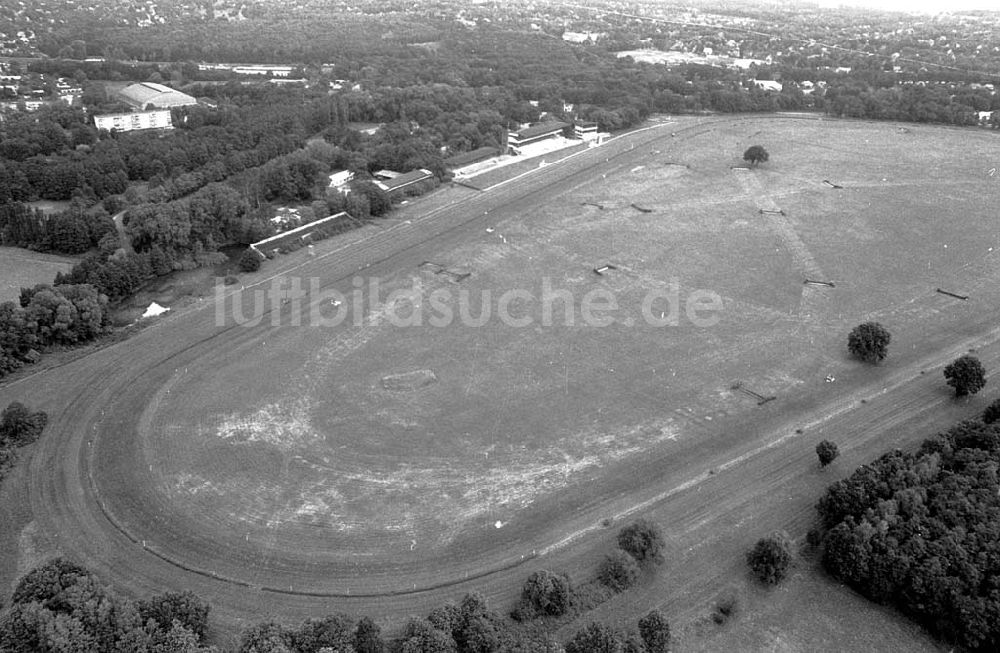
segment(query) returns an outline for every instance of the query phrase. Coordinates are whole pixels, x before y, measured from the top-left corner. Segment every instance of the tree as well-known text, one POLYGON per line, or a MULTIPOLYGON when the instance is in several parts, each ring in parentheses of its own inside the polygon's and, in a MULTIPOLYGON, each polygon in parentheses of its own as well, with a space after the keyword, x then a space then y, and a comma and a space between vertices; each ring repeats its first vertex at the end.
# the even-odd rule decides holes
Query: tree
POLYGON ((343 614, 334 614, 321 619, 308 619, 295 631, 291 635, 293 649, 300 653, 316 653, 322 650, 328 649, 336 651, 344 651, 353 647, 355 623, 353 619, 343 614))
POLYGON ((0 444, 11 444, 19 446, 31 443, 39 436, 47 423, 48 416, 44 411, 33 412, 19 402, 12 402, 0 415, 0 444))
POLYGON ((620 548, 641 563, 650 562, 658 564, 663 563, 662 550, 665 543, 660 527, 647 520, 641 519, 621 529, 616 540, 620 548))
POLYGON ((275 622, 268 622, 249 627, 242 635, 238 653, 294 653, 291 641, 293 636, 284 628, 275 622))
POLYGON ((769 159, 769 153, 760 145, 753 145, 746 150, 743 155, 743 159, 749 163, 751 168, 755 167, 758 163, 767 162, 769 159))
POLYGON ((13 604, 24 604, 32 602, 46 603, 60 594, 66 589, 77 584, 80 580, 91 576, 90 572, 84 567, 63 558, 55 558, 34 569, 21 578, 11 598, 13 604))
POLYGON ((383 653, 385 646, 381 634, 380 628, 371 618, 366 616, 360 619, 356 626, 354 636, 354 648, 357 653, 383 653))
POLYGON ((791 563, 791 543, 785 533, 777 532, 759 540, 756 544, 747 554, 747 562, 756 577, 765 584, 776 584, 784 578, 791 563))
POLYGON ((638 621, 639 633, 644 643, 647 653, 667 653, 669 649, 671 630, 665 616, 660 610, 654 609, 648 613, 638 621))
POLYGON ((948 384, 954 388, 956 396, 963 396, 977 393, 985 386, 986 382, 985 370, 981 362, 977 357, 969 355, 963 355, 947 366, 943 372, 948 384))
POLYGON ((369 212, 371 216, 380 216, 389 212, 392 207, 392 202, 388 194, 383 190, 370 181, 362 180, 352 184, 352 194, 359 193, 368 199, 369 212))
POLYGON ((838 446, 834 443, 827 440, 822 440, 816 447, 816 452, 821 466, 824 467, 834 461, 839 455, 838 446))
POLYGON ((239 266, 242 271, 250 273, 258 271, 261 266, 261 260, 259 255, 253 250, 248 248, 241 256, 239 260, 239 266))
POLYGON ((569 610, 572 594, 572 590, 569 579, 566 575, 559 575, 543 569, 530 575, 522 587, 521 604, 525 610, 537 614, 555 616, 564 614, 569 610))
POLYGON ((625 551, 616 550, 612 553, 607 555, 602 562, 598 572, 599 581, 614 592, 621 592, 635 584, 639 574, 639 566, 635 559, 625 551))
POLYGON ((982 421, 987 424, 992 424, 995 422, 1000 421, 1000 397, 987 407, 982 416, 982 421))
POLYGON ((620 633, 606 625, 595 622, 592 622, 576 633, 572 639, 565 646, 565 653, 623 653, 623 641, 620 633))
POLYGON ((455 653, 457 648, 452 634, 438 629, 425 619, 411 619, 405 626, 401 635, 393 644, 392 650, 402 653, 455 653))
POLYGON ((848 336, 848 348, 851 354, 867 362, 876 363, 884 359, 887 354, 887 348, 891 340, 891 335, 882 325, 876 322, 866 322, 855 327, 848 336))
POLYGON ((139 602, 138 608, 143 621, 154 620, 162 630, 169 631, 174 621, 179 622, 182 626, 196 635, 200 641, 204 638, 207 629, 210 606, 191 591, 169 592, 139 602))

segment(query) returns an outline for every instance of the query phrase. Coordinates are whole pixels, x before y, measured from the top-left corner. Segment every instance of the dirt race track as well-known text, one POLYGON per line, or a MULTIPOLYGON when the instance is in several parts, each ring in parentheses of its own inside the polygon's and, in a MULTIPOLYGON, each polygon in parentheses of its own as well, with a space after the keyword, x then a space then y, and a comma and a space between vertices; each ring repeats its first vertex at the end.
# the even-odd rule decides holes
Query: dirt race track
POLYGON ((268 264, 251 287, 176 313, 123 343, 0 387, 0 404, 17 399, 49 411, 51 423, 22 476, 33 527, 50 551, 71 555, 136 596, 181 587, 209 599, 220 638, 269 615, 290 622, 334 611, 371 615, 393 625, 471 590, 483 591, 499 609, 512 603, 525 576, 535 569, 578 570, 582 580, 609 546, 614 530, 602 526, 642 514, 665 525, 671 563, 661 576, 599 608, 610 621, 659 605, 675 620, 700 610, 740 571, 740 553, 760 534, 778 528, 804 534, 815 498, 827 482, 891 446, 903 446, 980 409, 985 399, 954 403, 939 369, 957 355, 975 348, 988 370, 1000 367, 1000 332, 995 323, 1000 245, 987 208, 997 180, 989 175, 988 147, 969 152, 975 138, 995 143, 986 132, 767 116, 689 118, 635 132, 483 192, 455 186, 401 209, 388 226, 364 230, 268 264), (400 290, 417 279, 423 292, 535 287, 531 280, 549 276, 576 297, 596 283, 619 298, 622 309, 608 328, 393 328, 369 317, 359 326, 307 329, 324 297, 267 305, 260 325, 245 328, 230 319, 233 304, 281 278, 318 279, 322 290, 350 296, 358 274, 400 290), (684 295, 706 288, 721 296, 723 317, 716 328, 679 327, 669 333, 634 324, 645 293, 663 287, 677 277, 684 295), (877 318, 894 332, 890 360, 875 369, 848 361, 842 346, 851 325, 877 318), (765 142, 773 159, 762 171, 733 170, 747 144, 765 142), (836 440, 844 456, 825 477, 815 469, 815 442, 836 440), (761 406, 731 387, 735 379, 778 399, 761 406), (420 264, 430 261, 471 277, 457 283, 420 264), (591 267, 614 262, 620 273, 597 279, 591 267), (938 285, 963 291, 966 302, 934 292, 938 285), (837 280, 836 289, 801 282, 816 277, 837 280))

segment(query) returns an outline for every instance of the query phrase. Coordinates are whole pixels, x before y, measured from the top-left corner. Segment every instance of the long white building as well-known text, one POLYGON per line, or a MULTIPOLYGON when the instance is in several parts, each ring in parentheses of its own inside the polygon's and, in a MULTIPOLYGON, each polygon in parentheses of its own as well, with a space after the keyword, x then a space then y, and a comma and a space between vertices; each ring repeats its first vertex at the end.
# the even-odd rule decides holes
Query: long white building
POLYGON ((115 130, 119 132, 152 129, 173 129, 171 112, 167 110, 155 110, 139 112, 110 114, 98 115, 94 116, 95 125, 98 129, 115 130))

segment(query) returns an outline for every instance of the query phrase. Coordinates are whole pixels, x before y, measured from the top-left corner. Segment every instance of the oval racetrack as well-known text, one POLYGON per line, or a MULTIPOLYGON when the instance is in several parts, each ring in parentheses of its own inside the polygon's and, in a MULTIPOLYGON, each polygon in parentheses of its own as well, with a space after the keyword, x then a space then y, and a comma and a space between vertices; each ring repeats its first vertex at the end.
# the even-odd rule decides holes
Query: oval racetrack
MULTIPOLYGON (((814 453, 789 434, 802 423, 853 435, 840 437, 841 449, 881 450, 871 439, 875 432, 927 417, 927 411, 949 400, 934 384, 914 384, 922 370, 948 361, 947 356, 969 347, 986 348, 983 362, 998 362, 993 347, 997 336, 985 315, 967 321, 962 332, 888 375, 862 384, 851 394, 802 406, 802 410, 770 413, 736 446, 718 451, 699 446, 669 461, 673 474, 664 474, 662 458, 640 462, 617 494, 559 498, 540 506, 543 519, 461 539, 452 547, 399 549, 397 533, 350 550, 326 545, 323 531, 261 527, 239 531, 227 517, 191 513, 191 504, 178 504, 165 492, 150 455, 152 438, 164 436, 150 425, 176 385, 278 336, 279 326, 268 326, 268 315, 261 327, 217 326, 216 305, 208 298, 123 341, 54 369, 45 370, 1 388, 4 394, 37 406, 44 395, 51 420, 31 459, 28 482, 32 516, 60 550, 87 564, 107 580, 139 596, 171 589, 191 589, 213 603, 213 619, 225 632, 273 614, 292 621, 337 610, 395 616, 418 613, 466 591, 485 588, 495 601, 510 601, 530 568, 589 565, 608 538, 599 525, 603 516, 636 514, 676 497, 671 516, 678 554, 706 523, 722 524, 802 473, 814 453), (881 392, 896 399, 859 407, 858 400, 881 392), (704 486, 713 499, 694 494, 704 486)), ((392 226, 322 244, 315 259, 298 255, 269 263, 275 273, 323 278, 325 286, 348 293, 353 275, 386 276, 415 267, 438 252, 552 195, 628 165, 639 150, 670 147, 670 143, 739 121, 793 120, 785 116, 687 120, 682 127, 666 124, 628 134, 485 192, 455 187, 404 208, 392 226)), ((688 603, 696 602, 706 571, 678 572, 677 586, 690 588, 688 603)), ((779 518, 798 526, 808 522, 808 504, 779 518)))

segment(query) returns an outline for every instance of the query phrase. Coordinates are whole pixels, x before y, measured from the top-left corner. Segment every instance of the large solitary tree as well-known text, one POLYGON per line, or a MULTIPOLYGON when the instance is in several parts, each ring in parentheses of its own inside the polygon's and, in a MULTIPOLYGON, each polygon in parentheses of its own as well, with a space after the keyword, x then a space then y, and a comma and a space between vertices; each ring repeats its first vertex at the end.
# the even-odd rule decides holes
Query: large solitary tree
POLYGON ((850 333, 848 339, 848 348, 851 354, 867 362, 876 363, 884 359, 887 354, 887 348, 891 340, 891 335, 879 322, 866 322, 855 327, 850 333))
POLYGON ((985 386, 986 382, 985 370, 981 362, 977 357, 969 355, 963 355, 947 366, 943 372, 948 384, 955 389, 956 396, 963 396, 977 393, 985 386))
POLYGON ((759 163, 767 162, 769 159, 769 154, 762 145, 753 145, 746 150, 743 155, 743 159, 749 163, 751 168, 755 167, 759 163))

